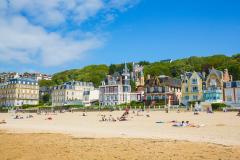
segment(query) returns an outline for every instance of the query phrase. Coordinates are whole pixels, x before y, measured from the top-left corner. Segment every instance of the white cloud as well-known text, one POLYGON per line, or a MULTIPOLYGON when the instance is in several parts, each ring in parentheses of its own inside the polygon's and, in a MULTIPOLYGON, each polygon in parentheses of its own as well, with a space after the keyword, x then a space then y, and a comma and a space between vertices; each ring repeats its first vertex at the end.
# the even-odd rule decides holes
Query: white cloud
POLYGON ((91 17, 97 16, 100 11, 106 12, 106 19, 113 20, 115 16, 110 10, 112 9, 121 10, 126 6, 126 7, 134 3, 129 3, 137 0, 120 0, 122 1, 112 0, 108 1, 104 0, 1 0, 0 5, 0 61, 5 62, 15 62, 25 64, 31 64, 43 66, 58 66, 67 63, 71 61, 80 59, 87 51, 97 48, 103 44, 104 37, 91 33, 91 31, 83 32, 80 29, 75 31, 70 31, 64 34, 59 30, 53 31, 48 29, 54 27, 58 27, 62 25, 67 25, 66 21, 70 21, 75 25, 79 25, 79 28, 82 28, 80 24, 85 22, 91 17))
POLYGON ((138 3, 139 3, 140 0, 110 0, 109 3, 109 7, 112 8, 117 9, 122 11, 126 11, 127 9, 132 7, 138 3))
POLYGON ((17 61, 21 63, 35 63, 33 64, 41 63, 45 66, 55 66, 63 64, 72 60, 78 59, 82 54, 90 49, 93 49, 101 45, 101 41, 96 37, 90 37, 83 39, 80 41, 76 41, 70 37, 61 37, 59 34, 46 32, 43 28, 32 25, 23 17, 14 17, 8 22, 0 20, 0 56, 2 61, 17 61))

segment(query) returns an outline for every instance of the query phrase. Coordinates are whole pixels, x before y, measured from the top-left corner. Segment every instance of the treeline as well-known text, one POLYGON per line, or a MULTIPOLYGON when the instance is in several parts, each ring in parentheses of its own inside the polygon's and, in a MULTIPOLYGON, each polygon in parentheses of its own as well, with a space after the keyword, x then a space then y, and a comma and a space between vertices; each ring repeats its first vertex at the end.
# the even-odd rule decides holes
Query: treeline
MULTIPOLYGON (((240 80, 240 54, 236 54, 232 56, 220 55, 216 55, 204 57, 200 57, 194 56, 187 58, 176 60, 171 63, 165 62, 155 62, 151 63, 146 61, 140 61, 139 64, 144 66, 144 72, 145 78, 149 73, 151 76, 166 75, 179 78, 181 74, 187 71, 192 71, 203 72, 209 73, 209 69, 213 67, 217 69, 222 71, 226 68, 228 69, 230 74, 232 75, 234 80, 240 80)), ((81 69, 74 69, 61 72, 57 73, 53 75, 52 81, 48 81, 44 80, 40 81, 40 86, 50 86, 63 83, 71 80, 82 81, 93 82, 96 88, 99 86, 101 82, 108 74, 112 74, 116 72, 120 72, 124 69, 124 64, 112 64, 108 66, 106 65, 93 65, 87 66, 81 69)), ((132 70, 132 63, 127 63, 128 67, 131 72, 132 70)))

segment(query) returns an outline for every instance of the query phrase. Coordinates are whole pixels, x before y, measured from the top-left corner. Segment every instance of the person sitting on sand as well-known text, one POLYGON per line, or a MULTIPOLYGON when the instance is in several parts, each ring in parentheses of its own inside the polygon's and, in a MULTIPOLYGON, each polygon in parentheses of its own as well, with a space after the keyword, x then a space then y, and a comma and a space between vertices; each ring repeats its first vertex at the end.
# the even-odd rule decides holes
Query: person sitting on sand
POLYGON ((240 110, 239 110, 236 116, 240 116, 240 110))
POLYGON ((126 110, 123 114, 119 119, 119 121, 126 121, 127 119, 128 114, 129 116, 129 109, 126 109, 126 110))
POLYGON ((117 120, 122 121, 127 121, 127 118, 124 116, 122 116, 117 120))
POLYGON ((33 118, 33 116, 31 115, 29 115, 25 118, 33 118))
POLYGON ((194 115, 199 115, 199 112, 198 111, 194 111, 194 115))
POLYGON ((86 112, 83 112, 82 116, 87 116, 86 112))
POLYGON ((213 113, 213 112, 208 106, 207 111, 207 113, 213 113))
POLYGON ((168 108, 165 108, 165 112, 168 113, 169 112, 168 108))
POLYGON ((103 118, 99 121, 107 121, 106 116, 107 115, 101 115, 102 117, 100 118, 103 118))
POLYGON ((19 119, 19 115, 17 115, 13 118, 15 119, 19 119))
POLYGON ((112 115, 109 115, 108 121, 111 121, 112 119, 112 115))

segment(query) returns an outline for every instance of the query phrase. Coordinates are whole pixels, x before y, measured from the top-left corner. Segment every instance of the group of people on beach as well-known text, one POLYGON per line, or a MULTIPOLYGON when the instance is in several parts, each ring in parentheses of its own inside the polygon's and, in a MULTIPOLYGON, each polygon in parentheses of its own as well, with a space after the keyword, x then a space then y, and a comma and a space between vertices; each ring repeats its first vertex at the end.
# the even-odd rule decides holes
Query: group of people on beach
POLYGON ((197 128, 205 126, 203 124, 201 125, 197 125, 193 124, 188 121, 182 121, 180 122, 174 121, 171 122, 175 124, 171 125, 174 127, 197 127, 197 128))
MULTIPOLYGON (((23 119, 25 118, 21 115, 17 114, 14 116, 14 119, 23 119)), ((33 118, 33 115, 29 114, 25 117, 28 119, 29 118, 33 118)))
POLYGON ((101 115, 101 120, 99 121, 105 121, 114 122, 118 121, 111 115, 108 116, 108 117, 104 114, 101 115))
MULTIPOLYGON (((114 122, 119 121, 128 121, 130 117, 130 109, 128 108, 126 108, 123 114, 119 117, 115 118, 111 115, 108 116, 104 114, 101 115, 101 119, 100 120, 101 122, 106 121, 114 122)), ((132 113, 133 115, 138 116, 144 116, 143 112, 145 111, 141 109, 142 110, 136 110, 138 111, 133 110, 132 113)), ((146 116, 146 117, 150 117, 149 111, 147 111, 146 116)), ((133 118, 132 116, 131 118, 133 118)))

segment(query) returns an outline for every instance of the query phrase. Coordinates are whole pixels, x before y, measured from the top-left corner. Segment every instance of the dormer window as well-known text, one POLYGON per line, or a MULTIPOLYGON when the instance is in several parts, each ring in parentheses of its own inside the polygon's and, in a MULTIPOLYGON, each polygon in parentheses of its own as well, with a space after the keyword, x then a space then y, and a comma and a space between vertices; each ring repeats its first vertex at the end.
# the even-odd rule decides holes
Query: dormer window
POLYGON ((217 84, 216 79, 211 79, 210 82, 210 86, 217 86, 217 84))
POLYGON ((197 84, 197 79, 192 79, 192 84, 197 84))

